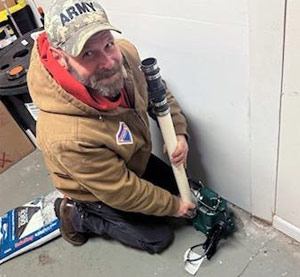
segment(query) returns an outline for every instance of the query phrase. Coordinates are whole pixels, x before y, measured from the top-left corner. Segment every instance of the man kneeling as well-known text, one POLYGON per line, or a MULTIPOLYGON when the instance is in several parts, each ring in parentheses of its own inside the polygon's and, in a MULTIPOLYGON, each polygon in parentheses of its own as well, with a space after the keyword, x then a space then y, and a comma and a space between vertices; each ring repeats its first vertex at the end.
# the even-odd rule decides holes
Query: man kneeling
MULTIPOLYGON (((194 204, 182 201, 178 196, 178 191, 171 168, 151 153, 151 139, 147 114, 148 104, 147 85, 143 74, 139 69, 140 59, 135 47, 127 40, 114 38, 111 31, 121 32, 109 23, 106 13, 97 1, 54 0, 45 16, 45 31, 38 38, 32 51, 31 61, 28 76, 28 87, 33 100, 40 110, 37 123, 37 139, 54 184, 66 197, 55 201, 55 211, 61 222, 61 234, 66 240, 74 245, 83 245, 91 234, 101 236, 105 234, 126 244, 153 253, 158 253, 167 247, 173 238, 173 232, 166 220, 166 216, 188 217, 190 209, 194 209, 194 204)), ((187 135, 187 124, 178 104, 168 90, 167 95, 178 141, 178 145, 172 156, 172 163, 179 165, 186 162, 188 152, 187 135)))

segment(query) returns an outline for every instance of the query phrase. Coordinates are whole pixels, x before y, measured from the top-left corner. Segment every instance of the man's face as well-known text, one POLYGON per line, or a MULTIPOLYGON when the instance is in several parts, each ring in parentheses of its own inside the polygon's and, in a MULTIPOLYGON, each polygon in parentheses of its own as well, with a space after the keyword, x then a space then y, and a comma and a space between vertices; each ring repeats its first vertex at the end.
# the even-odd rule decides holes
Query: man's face
POLYGON ((113 37, 109 31, 103 31, 96 34, 89 39, 85 45, 79 56, 75 57, 67 55, 66 57, 67 69, 70 73, 92 93, 98 93, 106 97, 113 97, 119 94, 120 89, 123 84, 122 64, 123 64, 121 52, 115 42, 113 37))

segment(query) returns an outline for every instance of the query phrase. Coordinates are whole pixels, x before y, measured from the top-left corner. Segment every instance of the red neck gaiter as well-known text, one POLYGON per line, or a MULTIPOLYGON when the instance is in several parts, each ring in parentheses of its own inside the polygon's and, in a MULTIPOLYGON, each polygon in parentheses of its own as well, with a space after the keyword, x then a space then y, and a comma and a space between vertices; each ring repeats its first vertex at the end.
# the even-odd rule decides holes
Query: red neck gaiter
POLYGON ((113 102, 106 98, 98 94, 92 97, 85 87, 55 60, 49 48, 50 45, 45 32, 38 37, 38 48, 40 56, 41 61, 46 68, 59 85, 67 92, 71 94, 76 98, 86 104, 90 106, 99 110, 107 110, 114 109, 120 106, 127 107, 129 106, 125 99, 125 91, 123 88, 120 90, 121 96, 118 100, 113 102))

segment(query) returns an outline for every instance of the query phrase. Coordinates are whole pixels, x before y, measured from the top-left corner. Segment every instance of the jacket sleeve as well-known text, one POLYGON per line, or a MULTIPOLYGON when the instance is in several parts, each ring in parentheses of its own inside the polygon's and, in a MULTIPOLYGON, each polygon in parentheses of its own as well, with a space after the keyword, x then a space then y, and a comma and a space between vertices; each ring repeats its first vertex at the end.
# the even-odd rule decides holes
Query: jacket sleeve
POLYGON ((187 139, 189 136, 187 130, 187 122, 185 116, 184 116, 180 107, 178 103, 174 97, 168 89, 167 88, 166 94, 167 92, 167 100, 170 107, 171 116, 173 121, 174 126, 176 135, 185 135, 187 139))
POLYGON ((140 178, 133 172, 127 169, 125 162, 116 153, 105 147, 95 147, 95 145, 88 142, 69 141, 67 142, 57 142, 52 147, 52 159, 55 159, 54 163, 59 163, 62 168, 79 184, 82 189, 90 192, 98 199, 111 207, 125 211, 138 212, 151 215, 164 216, 173 216, 178 209, 179 205, 179 198, 145 180, 140 178))

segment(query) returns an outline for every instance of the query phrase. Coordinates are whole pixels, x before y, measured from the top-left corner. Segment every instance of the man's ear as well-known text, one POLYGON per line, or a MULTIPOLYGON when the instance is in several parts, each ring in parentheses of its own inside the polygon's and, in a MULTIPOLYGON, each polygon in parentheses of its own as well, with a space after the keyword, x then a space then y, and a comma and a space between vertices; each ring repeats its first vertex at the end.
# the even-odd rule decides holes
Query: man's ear
POLYGON ((67 64, 65 55, 62 52, 62 50, 55 48, 51 46, 50 47, 49 49, 51 53, 54 58, 63 68, 68 69, 68 64, 67 64))

